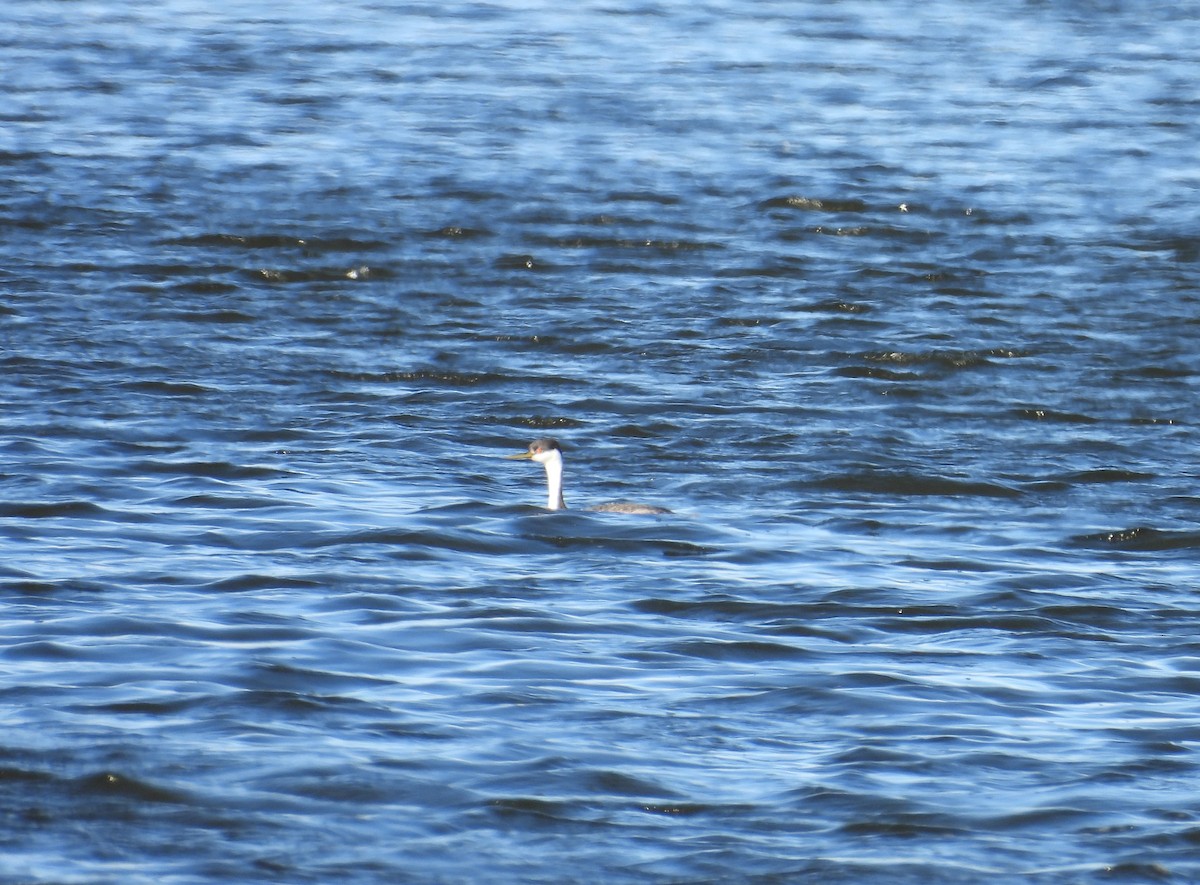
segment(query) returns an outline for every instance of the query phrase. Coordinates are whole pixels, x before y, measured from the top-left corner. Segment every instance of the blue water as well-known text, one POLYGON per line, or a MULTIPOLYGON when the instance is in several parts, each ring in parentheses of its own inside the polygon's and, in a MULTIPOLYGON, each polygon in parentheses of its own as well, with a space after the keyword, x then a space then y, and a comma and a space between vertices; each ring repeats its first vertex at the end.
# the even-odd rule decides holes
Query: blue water
POLYGON ((203 883, 1200 882, 1200 497, 1196 493, 1200 237, 1199 11, 1188 4, 1039 2, 465 3, 352 2, 317 4, 9 0, 0 10, 0 626, 0 880, 25 885, 203 883), (564 443, 568 511, 547 513, 541 467, 504 458, 542 435, 564 443), (634 498, 671 508, 663 517, 589 513, 588 504, 634 498))

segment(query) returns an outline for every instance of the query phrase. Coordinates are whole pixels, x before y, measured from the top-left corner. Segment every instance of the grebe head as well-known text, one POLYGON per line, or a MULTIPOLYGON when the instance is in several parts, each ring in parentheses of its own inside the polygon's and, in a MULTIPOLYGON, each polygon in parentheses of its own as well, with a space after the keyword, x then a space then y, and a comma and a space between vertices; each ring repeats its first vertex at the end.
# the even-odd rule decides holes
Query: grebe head
POLYGON ((531 460, 540 464, 545 468, 547 483, 547 510, 559 510, 567 508, 562 493, 563 462, 560 445, 557 440, 550 438, 540 438, 530 443, 526 451, 509 457, 515 460, 531 460))
POLYGON ((561 459, 562 446, 555 438, 540 438, 530 443, 526 451, 508 457, 514 460, 532 460, 538 463, 544 464, 556 458, 561 459))

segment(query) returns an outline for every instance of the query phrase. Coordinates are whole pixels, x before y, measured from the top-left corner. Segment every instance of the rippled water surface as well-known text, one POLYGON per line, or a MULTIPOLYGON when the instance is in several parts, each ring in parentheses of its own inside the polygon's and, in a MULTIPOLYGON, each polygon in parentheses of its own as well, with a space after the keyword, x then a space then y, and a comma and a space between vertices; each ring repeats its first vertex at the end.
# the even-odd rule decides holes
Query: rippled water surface
POLYGON ((1189 4, 1040 2, 405 3, 386 0, 323 4, 9 0, 0 11, 0 600, 0 878, 13 883, 740 882, 1193 882, 1200 879, 1200 501, 1196 489, 1200 14, 1189 4), (547 512, 541 467, 505 458, 541 435, 563 441, 569 511, 547 512), (607 499, 647 500, 672 510, 657 517, 588 512, 607 499))

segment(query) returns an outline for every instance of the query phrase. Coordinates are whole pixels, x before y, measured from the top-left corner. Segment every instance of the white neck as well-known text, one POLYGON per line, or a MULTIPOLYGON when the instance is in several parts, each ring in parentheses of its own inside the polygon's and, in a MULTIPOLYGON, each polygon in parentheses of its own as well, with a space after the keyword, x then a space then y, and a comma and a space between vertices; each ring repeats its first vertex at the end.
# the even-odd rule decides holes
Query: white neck
POLYGON ((547 509, 552 510, 567 509, 562 494, 562 484, 563 464, 560 452, 556 450, 552 450, 543 462, 546 472, 548 491, 547 509))

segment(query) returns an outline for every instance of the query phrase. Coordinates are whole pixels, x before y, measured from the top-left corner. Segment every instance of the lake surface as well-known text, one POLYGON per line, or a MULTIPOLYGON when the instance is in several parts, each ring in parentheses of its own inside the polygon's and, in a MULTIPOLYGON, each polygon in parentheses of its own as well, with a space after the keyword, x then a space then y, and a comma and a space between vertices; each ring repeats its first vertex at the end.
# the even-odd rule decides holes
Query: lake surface
POLYGON ((1194 882, 1200 879, 1200 506, 1197 477, 1200 310, 1200 10, 1188 4, 1113 2, 537 2, 156 3, 9 0, 0 11, 0 602, 0 880, 23 885, 207 883, 1194 882), (566 449, 566 512, 547 512, 542 468, 504 458, 549 435, 566 449), (587 512, 585 507, 618 498, 670 507, 659 517, 587 512))

